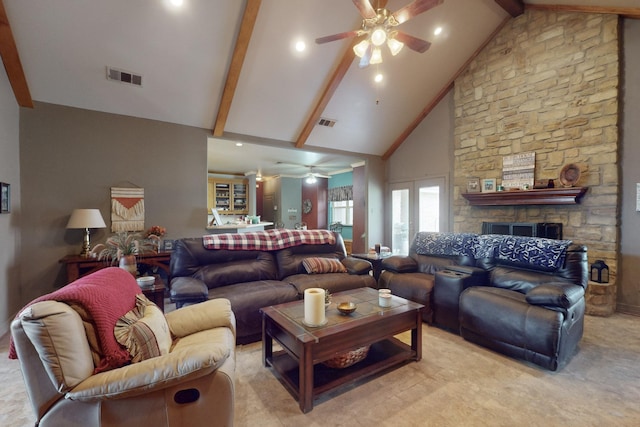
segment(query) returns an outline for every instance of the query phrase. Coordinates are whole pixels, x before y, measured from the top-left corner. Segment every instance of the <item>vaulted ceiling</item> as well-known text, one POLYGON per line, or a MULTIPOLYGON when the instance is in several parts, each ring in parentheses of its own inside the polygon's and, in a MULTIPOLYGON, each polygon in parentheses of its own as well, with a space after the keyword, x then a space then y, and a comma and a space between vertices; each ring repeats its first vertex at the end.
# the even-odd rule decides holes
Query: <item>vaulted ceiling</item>
MULTIPOLYGON (((382 64, 359 68, 352 49, 355 38, 317 45, 315 38, 360 28, 362 18, 351 0, 298 1, 294 0, 183 0, 182 7, 173 6, 169 0, 138 1, 124 0, 0 0, 0 52, 18 104, 27 108, 39 101, 211 129, 209 170, 234 174, 258 170, 264 175, 305 173, 305 165, 316 165, 316 172, 325 173, 343 169, 369 156, 389 157, 451 88, 455 78, 507 20, 529 8, 618 14, 640 19, 640 0, 448 0, 400 25, 404 32, 432 43, 424 54, 405 48, 394 58, 385 49, 382 64), (107 66, 142 76, 141 86, 107 80, 107 66), (321 118, 336 122, 330 127, 317 125, 321 118), (294 47, 301 40, 307 48, 299 53, 294 47), (384 76, 380 83, 373 82, 376 74, 384 76), (438 36, 433 33, 438 26, 443 30, 438 36)), ((371 0, 373 6, 396 11, 412 0, 371 0)))

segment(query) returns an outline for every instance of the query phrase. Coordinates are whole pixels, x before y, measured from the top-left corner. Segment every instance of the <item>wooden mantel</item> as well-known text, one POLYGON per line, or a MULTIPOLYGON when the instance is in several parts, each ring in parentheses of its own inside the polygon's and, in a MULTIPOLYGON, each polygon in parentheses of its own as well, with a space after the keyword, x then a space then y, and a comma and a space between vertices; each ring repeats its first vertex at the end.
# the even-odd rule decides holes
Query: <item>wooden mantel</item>
POLYGON ((470 205, 477 206, 493 206, 516 205, 551 205, 578 204, 589 187, 562 187, 560 188, 552 188, 495 192, 477 193, 463 193, 462 196, 469 201, 470 205))

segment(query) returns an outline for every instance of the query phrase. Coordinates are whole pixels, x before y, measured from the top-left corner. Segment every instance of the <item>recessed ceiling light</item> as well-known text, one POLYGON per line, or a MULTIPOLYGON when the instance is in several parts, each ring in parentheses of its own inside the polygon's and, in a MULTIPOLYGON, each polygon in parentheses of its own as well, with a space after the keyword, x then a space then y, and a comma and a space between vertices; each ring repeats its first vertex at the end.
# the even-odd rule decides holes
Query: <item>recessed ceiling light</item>
POLYGON ((379 73, 375 75, 374 80, 376 83, 380 83, 383 79, 384 78, 382 74, 380 73, 379 73))
POLYGON ((244 144, 240 142, 237 142, 234 144, 238 147, 242 147, 243 145, 244 144))
POLYGON ((304 41, 301 40, 296 42, 295 47, 296 51, 301 52, 302 52, 306 49, 306 45, 304 41))
POLYGON ((179 7, 183 5, 183 0, 170 0, 170 3, 174 6, 179 7))
POLYGON ((434 31, 434 35, 438 36, 439 35, 442 33, 443 29, 442 27, 436 27, 434 31))

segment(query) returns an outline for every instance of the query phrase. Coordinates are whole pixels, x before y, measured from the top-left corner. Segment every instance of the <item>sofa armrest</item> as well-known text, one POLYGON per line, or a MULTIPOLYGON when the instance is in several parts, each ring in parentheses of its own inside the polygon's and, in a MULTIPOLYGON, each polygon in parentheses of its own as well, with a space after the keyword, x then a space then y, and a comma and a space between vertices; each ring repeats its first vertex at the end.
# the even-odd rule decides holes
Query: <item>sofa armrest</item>
POLYGON ((146 394, 151 390, 165 388, 207 375, 222 366, 233 353, 234 340, 229 330, 226 337, 220 338, 220 334, 215 334, 211 331, 206 331, 196 342, 183 346, 177 351, 173 351, 166 355, 156 357, 90 376, 79 384, 65 395, 67 399, 89 402, 107 399, 123 398, 146 394))
POLYGON ((206 300, 208 293, 208 287, 204 282, 198 279, 190 277, 178 277, 171 280, 170 293, 171 299, 196 299, 203 296, 206 300))
POLYGON ((234 314, 232 311, 230 301, 227 299, 220 298, 206 301, 199 304, 189 306, 170 312, 165 315, 170 330, 173 336, 180 338, 201 331, 218 327, 226 327, 232 330, 234 337, 236 331, 234 314))
POLYGON ((553 282, 540 285, 527 292, 526 299, 529 304, 536 305, 564 308, 569 308, 584 298, 585 290, 581 286, 573 284, 561 282, 553 282))
POLYGON ((371 262, 353 257, 347 257, 341 260, 342 263, 346 268, 349 274, 358 275, 362 275, 367 274, 371 271, 372 267, 371 262))
POLYGON ((410 256, 394 255, 383 260, 381 264, 381 269, 391 271, 397 273, 405 273, 414 272, 418 271, 418 265, 416 261, 412 258, 410 256))

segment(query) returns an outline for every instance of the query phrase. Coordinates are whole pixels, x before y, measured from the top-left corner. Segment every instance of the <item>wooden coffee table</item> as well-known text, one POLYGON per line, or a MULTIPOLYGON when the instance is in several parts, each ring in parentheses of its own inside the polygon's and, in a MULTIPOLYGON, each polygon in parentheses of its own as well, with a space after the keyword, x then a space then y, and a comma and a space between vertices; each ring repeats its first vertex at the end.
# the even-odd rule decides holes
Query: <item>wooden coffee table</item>
POLYGON ((391 307, 385 308, 378 306, 378 291, 370 287, 332 294, 332 302, 326 313, 328 324, 318 327, 304 326, 304 301, 298 301, 262 308, 263 328, 263 362, 266 367, 271 367, 275 375, 299 403, 300 410, 305 413, 312 410, 314 398, 335 388, 411 361, 421 360, 422 337, 421 332, 422 326, 421 313, 422 305, 393 295, 391 307), (320 363, 345 353, 370 344, 369 353, 365 359, 347 368, 330 368, 320 363), (342 301, 352 301, 359 305, 353 314, 341 315, 335 306, 342 301), (406 344, 393 336, 411 329, 411 345, 406 344), (273 352, 274 339, 284 350, 273 352))

